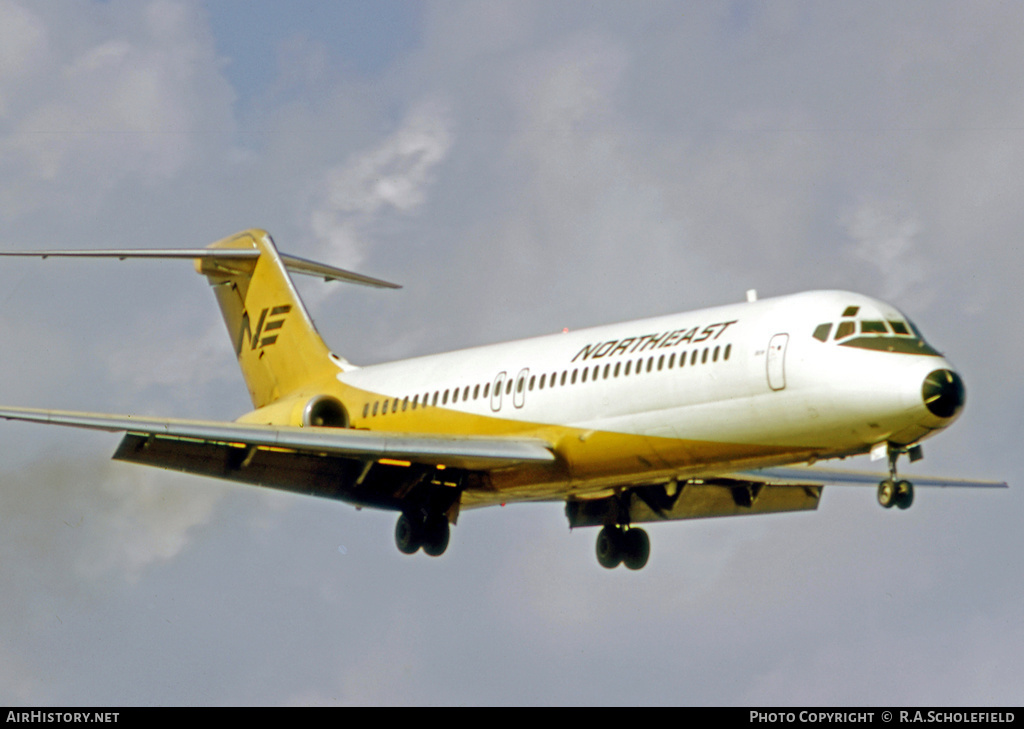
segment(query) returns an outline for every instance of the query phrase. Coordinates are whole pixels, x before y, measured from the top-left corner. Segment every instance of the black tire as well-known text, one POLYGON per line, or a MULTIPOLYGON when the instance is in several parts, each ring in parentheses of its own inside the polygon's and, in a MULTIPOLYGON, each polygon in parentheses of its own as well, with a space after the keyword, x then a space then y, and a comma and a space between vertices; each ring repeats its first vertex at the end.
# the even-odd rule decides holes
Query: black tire
POLYGON ((450 538, 450 530, 449 523, 444 516, 428 520, 425 526, 422 541, 422 546, 423 550, 427 555, 435 557, 442 555, 446 551, 450 538))
POLYGON ((908 509, 912 505, 914 498, 914 489, 912 484, 908 481, 901 481, 896 484, 895 505, 902 510, 908 509))
POLYGON ((414 554, 422 545, 422 536, 416 524, 406 515, 402 514, 397 521, 395 531, 395 537, 396 545, 401 552, 405 554, 414 554))
POLYGON ((620 543, 622 533, 617 527, 605 526, 599 533, 596 542, 596 553, 599 564, 607 569, 612 569, 618 566, 622 561, 623 557, 620 543))
POLYGON ((650 554, 650 542, 649 537, 645 530, 637 528, 632 528, 624 533, 623 564, 630 570, 640 570, 647 564, 650 554))
POLYGON ((877 495, 878 503, 883 507, 887 509, 891 508, 895 503, 897 492, 896 484, 890 479, 886 479, 879 484, 877 495))

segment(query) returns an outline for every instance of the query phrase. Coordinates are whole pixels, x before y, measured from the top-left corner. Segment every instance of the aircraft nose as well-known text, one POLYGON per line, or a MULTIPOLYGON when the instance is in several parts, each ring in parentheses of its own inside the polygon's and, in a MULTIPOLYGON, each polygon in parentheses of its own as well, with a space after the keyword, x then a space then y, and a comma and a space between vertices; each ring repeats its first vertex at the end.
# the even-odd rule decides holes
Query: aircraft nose
POLYGON ((942 418, 952 418, 961 410, 965 402, 966 394, 964 384, 957 373, 948 369, 938 369, 933 371, 925 377, 922 387, 922 397, 925 405, 932 414, 942 418))

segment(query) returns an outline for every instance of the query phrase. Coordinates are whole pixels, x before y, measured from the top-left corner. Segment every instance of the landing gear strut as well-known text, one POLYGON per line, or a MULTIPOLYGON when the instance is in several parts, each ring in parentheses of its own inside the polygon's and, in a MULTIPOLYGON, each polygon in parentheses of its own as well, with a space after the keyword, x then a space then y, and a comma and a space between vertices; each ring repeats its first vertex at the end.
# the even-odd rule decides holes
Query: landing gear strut
MULTIPOLYGON (((887 509, 895 506, 903 511, 913 504, 914 494, 913 484, 909 481, 897 479, 897 459, 902 451, 897 448, 890 446, 888 451, 889 469, 890 474, 889 478, 881 481, 878 488, 877 497, 879 504, 887 509)), ((917 450, 911 449, 911 460, 917 460, 920 456, 919 446, 917 450)))
POLYGON ((650 551, 650 541, 645 529, 609 525, 602 528, 597 538, 596 545, 596 551, 598 562, 605 568, 612 569, 621 564, 632 570, 638 570, 644 567, 649 559, 650 551))

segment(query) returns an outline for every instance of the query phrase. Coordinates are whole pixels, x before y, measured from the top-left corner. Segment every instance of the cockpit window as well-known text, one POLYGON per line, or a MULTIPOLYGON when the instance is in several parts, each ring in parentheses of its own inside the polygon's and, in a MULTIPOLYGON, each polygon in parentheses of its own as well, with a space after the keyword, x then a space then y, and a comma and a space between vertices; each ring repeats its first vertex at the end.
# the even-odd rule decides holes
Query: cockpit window
POLYGON ((903 335, 907 336, 912 335, 908 328, 906 324, 900 321, 889 320, 889 324, 897 335, 903 335))
POLYGON ((868 333, 887 334, 888 332, 884 321, 870 320, 861 321, 861 333, 868 333))
POLYGON ((844 311, 842 317, 853 317, 857 315, 859 311, 859 306, 848 306, 844 311))
POLYGON ((856 322, 852 321, 841 321, 836 330, 835 339, 839 340, 852 335, 856 333, 856 322))
POLYGON ((827 342, 832 327, 832 323, 824 323, 817 326, 812 336, 822 342, 827 342))

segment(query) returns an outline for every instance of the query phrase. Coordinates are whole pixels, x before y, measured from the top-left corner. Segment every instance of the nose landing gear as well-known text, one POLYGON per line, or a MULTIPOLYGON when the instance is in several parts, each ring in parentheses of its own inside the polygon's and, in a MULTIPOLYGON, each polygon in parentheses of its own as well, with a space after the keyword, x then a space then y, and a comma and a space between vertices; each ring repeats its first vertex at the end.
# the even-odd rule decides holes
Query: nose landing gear
POLYGON ((900 509, 907 509, 912 505, 914 496, 914 490, 911 482, 904 480, 895 481, 891 478, 882 481, 879 485, 877 495, 879 504, 885 508, 890 508, 894 506, 900 509))
POLYGON ((894 506, 902 510, 909 508, 913 503, 914 495, 914 488, 912 482, 905 480, 899 480, 897 476, 897 461, 900 454, 904 452, 908 452, 912 461, 919 460, 922 456, 920 446, 905 450, 889 445, 888 452, 889 469, 890 477, 880 482, 877 494, 878 503, 883 507, 888 509, 894 506))

